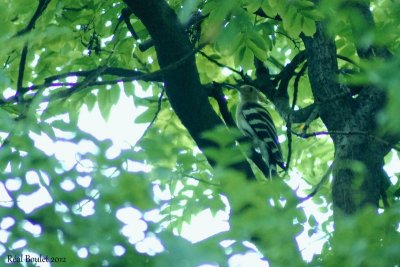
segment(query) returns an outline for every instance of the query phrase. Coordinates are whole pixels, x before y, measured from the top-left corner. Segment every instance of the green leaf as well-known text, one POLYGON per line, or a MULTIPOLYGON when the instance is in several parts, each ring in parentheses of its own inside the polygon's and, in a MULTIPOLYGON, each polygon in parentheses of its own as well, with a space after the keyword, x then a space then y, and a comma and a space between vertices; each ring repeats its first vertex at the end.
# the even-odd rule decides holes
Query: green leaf
POLYGON ((259 9, 261 7, 263 0, 248 0, 246 4, 245 2, 244 8, 245 7, 249 13, 253 13, 259 9))
POLYGON ((242 44, 244 36, 239 29, 234 21, 226 25, 216 41, 216 49, 224 56, 230 56, 237 51, 242 44))
POLYGON ((313 2, 306 0, 299 0, 301 1, 296 1, 296 7, 301 10, 304 9, 311 9, 315 7, 315 4, 313 2))
POLYGON ((313 228, 317 226, 318 224, 317 220, 315 219, 314 215, 310 215, 308 219, 308 224, 313 228))
POLYGON ((244 153, 238 148, 240 147, 226 147, 224 148, 206 148, 204 151, 206 156, 210 158, 216 162, 221 166, 229 166, 243 161, 246 159, 244 153))
POLYGON ((88 93, 85 98, 85 104, 86 104, 89 111, 92 111, 97 101, 97 97, 93 94, 92 93, 88 93))
POLYGON ((235 67, 239 67, 244 59, 245 51, 246 51, 246 47, 244 45, 243 47, 238 50, 240 51, 237 51, 234 55, 234 63, 235 67))
POLYGON ((303 16, 302 25, 302 29, 303 33, 307 36, 312 36, 316 31, 316 26, 315 21, 314 21, 311 19, 304 17, 303 16))
POLYGON ((290 5, 287 11, 284 16, 285 16, 285 18, 283 22, 285 30, 292 36, 294 37, 298 37, 301 31, 302 20, 302 16, 298 12, 298 11, 295 7, 291 6, 290 5))
POLYGON ((130 96, 134 96, 135 94, 135 88, 133 84, 133 83, 128 82, 123 84, 124 90, 125 95, 129 97, 130 96))
POLYGON ((250 49, 246 48, 245 48, 243 60, 242 59, 241 65, 244 70, 248 70, 252 68, 254 65, 254 55, 250 49))
POLYGON ((0 69, 0 88, 6 88, 10 86, 11 85, 11 81, 10 79, 3 70, 0 69))
POLYGON ((247 33, 246 38, 246 43, 247 47, 251 49, 255 56, 261 60, 261 61, 265 61, 267 58, 267 45, 265 39, 257 33, 252 31, 251 31, 247 33))
POLYGON ((304 224, 307 220, 307 218, 304 212, 302 211, 303 212, 299 212, 297 218, 299 223, 304 224))
POLYGON ((110 91, 110 101, 111 105, 115 105, 117 104, 120 97, 120 93, 121 91, 119 87, 117 86, 112 87, 109 91, 110 91))
POLYGON ((138 116, 136 117, 135 122, 136 123, 150 123, 153 119, 154 118, 157 111, 157 107, 155 106, 151 106, 148 108, 142 113, 138 116))
POLYGON ((272 18, 274 18, 277 14, 276 10, 271 6, 273 5, 271 5, 269 0, 263 0, 261 7, 264 12, 268 16, 272 18))
POLYGON ((208 131, 203 133, 202 136, 207 139, 217 144, 221 147, 225 147, 234 144, 235 140, 236 140, 243 135, 235 128, 229 129, 225 127, 227 126, 220 126, 208 131))
POLYGON ((102 116, 105 120, 108 120, 110 113, 112 105, 111 95, 110 91, 104 88, 99 90, 97 98, 98 98, 98 104, 100 112, 102 116))

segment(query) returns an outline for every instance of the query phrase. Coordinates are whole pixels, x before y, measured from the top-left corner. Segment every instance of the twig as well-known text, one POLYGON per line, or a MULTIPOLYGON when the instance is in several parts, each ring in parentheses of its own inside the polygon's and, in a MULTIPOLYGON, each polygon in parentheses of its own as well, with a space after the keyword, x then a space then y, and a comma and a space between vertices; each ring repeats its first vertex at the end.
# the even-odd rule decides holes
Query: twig
POLYGON ((338 54, 337 57, 338 58, 340 59, 348 62, 359 68, 360 67, 356 62, 349 58, 345 56, 341 55, 338 54))
POLYGON ((246 79, 246 75, 244 73, 233 68, 223 64, 212 58, 203 52, 201 51, 198 53, 200 54, 208 60, 218 66, 222 68, 226 68, 235 73, 241 76, 241 78, 246 79))
POLYGON ((236 124, 229 110, 227 105, 227 101, 224 94, 223 94, 222 90, 222 86, 231 87, 231 85, 222 83, 217 83, 215 82, 207 87, 211 89, 209 89, 208 92, 208 96, 212 97, 216 100, 221 114, 225 123, 230 127, 234 127, 237 125, 236 124))
POLYGON ((157 109, 151 121, 143 133, 134 146, 134 147, 143 139, 155 122, 157 118, 160 111, 161 111, 162 101, 165 92, 165 88, 163 88, 158 99, 157 108, 157 109))
MULTIPOLYGON (((115 80, 96 81, 90 82, 92 83, 85 85, 88 86, 109 85, 116 84, 120 82, 131 82, 135 80, 151 81, 156 82, 162 82, 161 76, 162 72, 156 71, 157 72, 138 74, 137 76, 133 76, 115 80)), ((79 83, 63 82, 58 82, 56 83, 46 83, 38 85, 33 85, 25 89, 34 90, 35 90, 43 88, 54 87, 75 86, 79 85, 79 83)), ((87 76, 85 75, 80 75, 85 77, 87 76)), ((91 74, 95 73, 96 72, 91 72, 91 74)), ((98 70, 97 68, 96 71, 98 70)))
POLYGON ((297 101, 299 88, 298 86, 301 78, 307 68, 307 61, 302 67, 300 71, 297 74, 295 78, 294 85, 293 99, 290 112, 288 115, 287 122, 287 126, 288 132, 287 130, 288 146, 288 153, 286 165, 286 172, 288 171, 290 164, 291 157, 292 151, 292 138, 291 127, 292 123, 291 116, 293 114, 297 101))
POLYGON ((51 100, 62 98, 69 97, 74 93, 78 91, 83 88, 85 88, 94 82, 103 72, 107 67, 108 66, 104 66, 99 68, 98 68, 96 72, 94 72, 83 81, 80 83, 78 83, 71 87, 68 91, 64 91, 58 92, 52 95, 51 95, 46 99, 51 100))
POLYGON ((301 43, 300 41, 295 39, 291 37, 287 34, 283 32, 277 31, 276 33, 281 35, 285 37, 291 41, 295 47, 296 49, 300 51, 300 47, 301 43))
POLYGON ((5 69, 9 63, 10 61, 11 56, 9 55, 6 60, 3 66, 3 69, 5 69))
MULTIPOLYGON (((26 63, 26 61, 28 50, 28 45, 25 43, 22 50, 21 55, 19 66, 17 82, 17 90, 15 96, 18 102, 22 102, 23 98, 23 96, 26 92, 26 89, 23 88, 23 81, 26 63)), ((34 14, 26 27, 17 33, 16 36, 20 36, 26 33, 31 31, 35 26, 35 24, 37 20, 42 14, 50 2, 50 0, 40 0, 39 4, 34 14)))
POLYGON ((139 39, 139 36, 138 36, 130 22, 130 17, 132 13, 132 11, 128 8, 123 8, 121 12, 121 17, 118 19, 120 20, 122 19, 125 23, 129 31, 134 39, 137 40, 139 39))
POLYGON ((21 57, 19 65, 18 75, 17 84, 17 90, 15 96, 16 97, 18 102, 21 103, 23 99, 23 96, 26 91, 27 90, 23 88, 23 80, 26 62, 27 54, 28 50, 28 46, 25 44, 23 48, 21 53, 21 57))
POLYGON ((301 51, 295 56, 294 57, 290 63, 286 65, 282 71, 280 72, 276 78, 276 81, 280 80, 279 84, 278 89, 276 92, 276 96, 284 96, 288 98, 287 90, 290 79, 294 76, 296 68, 304 61, 306 60, 306 51, 304 50, 302 51, 301 51))
POLYGON ((304 198, 300 198, 300 202, 303 202, 313 197, 320 189, 325 182, 326 182, 330 175, 332 171, 334 164, 333 162, 329 167, 327 171, 321 179, 320 181, 313 190, 312 192, 305 197, 304 198))
POLYGON ((187 178, 193 179, 202 183, 203 183, 214 186, 218 187, 221 185, 219 184, 213 183, 202 179, 200 178, 194 177, 194 176, 183 173, 179 173, 184 177, 188 177, 187 178))
POLYGON ((88 6, 86 5, 83 6, 79 8, 69 7, 63 7, 64 12, 65 11, 74 12, 78 12, 88 8, 88 6))
POLYGON ((284 64, 283 66, 275 57, 271 56, 267 58, 267 60, 272 63, 276 67, 281 70, 284 68, 284 64))
POLYGON ((312 121, 314 121, 317 117, 318 119, 319 114, 319 110, 318 105, 315 105, 312 111, 309 115, 307 119, 304 124, 303 131, 302 129, 302 134, 306 134, 306 132, 308 129, 312 121))
MULTIPOLYGON (((130 77, 116 80, 106 81, 96 81, 97 78, 106 71, 108 71, 108 74, 114 75, 118 71, 123 71, 121 70, 128 71, 123 69, 117 68, 109 68, 105 66, 97 69, 88 71, 72 72, 75 76, 79 76, 78 75, 87 77, 88 78, 79 83, 52 83, 48 84, 34 85, 27 89, 32 90, 39 89, 48 87, 73 86, 67 90, 69 91, 64 91, 58 92, 44 99, 45 101, 54 100, 66 97, 79 90, 86 87, 100 85, 104 85, 115 84, 121 82, 130 82, 134 80, 158 81, 162 81, 165 72, 172 70, 180 66, 194 54, 201 50, 206 44, 203 44, 183 57, 177 61, 172 63, 164 68, 154 72, 150 73, 141 73, 135 77, 130 77), (71 93, 70 91, 74 91, 71 93)), ((15 101, 15 97, 13 97, 7 101, 0 102, 0 104, 10 103, 15 101)), ((60 74, 61 77, 68 74, 60 74)), ((49 78, 52 79, 57 76, 53 76, 49 78)))
POLYGON ((298 93, 299 89, 298 90, 299 82, 301 78, 304 74, 307 68, 307 62, 305 62, 297 75, 296 75, 294 83, 294 92, 292 104, 291 109, 293 113, 295 106, 297 102, 298 93))
POLYGON ((42 14, 47 7, 50 2, 50 0, 40 0, 40 1, 36 10, 34 14, 26 27, 17 33, 16 36, 20 36, 32 30, 35 26, 35 24, 38 19, 42 14))
MULTIPOLYGON (((119 76, 126 77, 133 77, 137 75, 140 75, 147 74, 140 71, 138 71, 127 69, 115 67, 108 67, 103 71, 103 75, 119 76)), ((66 73, 64 73, 52 76, 45 78, 45 84, 50 83, 53 81, 68 77, 75 76, 79 76, 86 77, 96 72, 97 72, 98 68, 97 69, 82 71, 74 71, 66 73)), ((32 89, 31 86, 30 89, 32 89)))
POLYGON ((292 131, 293 134, 301 138, 307 138, 314 137, 322 135, 360 135, 365 136, 392 148, 396 150, 396 151, 400 151, 400 147, 381 138, 364 131, 324 131, 309 133, 298 133, 294 131, 292 131))

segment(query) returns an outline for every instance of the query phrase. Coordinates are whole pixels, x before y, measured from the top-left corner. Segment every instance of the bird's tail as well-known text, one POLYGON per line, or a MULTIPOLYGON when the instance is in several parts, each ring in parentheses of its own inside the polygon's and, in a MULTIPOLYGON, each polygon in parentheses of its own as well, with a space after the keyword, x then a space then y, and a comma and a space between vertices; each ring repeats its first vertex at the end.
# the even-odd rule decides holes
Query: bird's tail
POLYGON ((260 146, 260 152, 262 157, 266 164, 268 168, 269 173, 269 177, 266 178, 270 178, 277 175, 277 168, 276 163, 270 152, 266 143, 261 143, 260 146))

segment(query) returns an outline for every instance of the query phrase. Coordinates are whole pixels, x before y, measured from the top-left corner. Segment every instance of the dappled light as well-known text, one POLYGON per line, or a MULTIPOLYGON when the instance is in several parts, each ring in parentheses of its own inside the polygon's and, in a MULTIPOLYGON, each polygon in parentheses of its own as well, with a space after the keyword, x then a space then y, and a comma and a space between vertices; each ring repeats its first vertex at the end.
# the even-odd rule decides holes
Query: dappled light
POLYGON ((120 0, 63 1, 40 0, 36 1, 3 1, 0 63, 0 266, 156 266, 199 267, 224 266, 259 267, 294 266, 399 266, 400 258, 400 165, 399 152, 400 60, 398 31, 400 8, 394 1, 290 0, 120 0))

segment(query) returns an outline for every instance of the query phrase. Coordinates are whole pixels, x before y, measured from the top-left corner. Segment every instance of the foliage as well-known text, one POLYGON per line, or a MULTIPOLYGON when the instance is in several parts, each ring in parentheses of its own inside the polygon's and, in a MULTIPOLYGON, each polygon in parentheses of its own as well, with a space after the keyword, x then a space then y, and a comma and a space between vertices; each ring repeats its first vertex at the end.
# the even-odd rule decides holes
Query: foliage
MULTIPOLYGON (((0 103, 0 174, 0 257, 2 262, 7 262, 7 255, 33 254, 65 258, 69 266, 198 266, 204 264, 228 266, 236 256, 256 252, 263 266, 268 262, 272 266, 306 266, 295 240, 299 235, 324 239, 323 249, 314 251, 315 257, 307 263, 313 266, 393 266, 399 262, 400 241, 398 236, 399 218, 398 192, 399 184, 398 173, 392 173, 393 189, 388 193, 393 208, 378 215, 368 210, 344 221, 342 227, 333 235, 330 184, 325 182, 314 198, 303 203, 298 199, 317 185, 326 172, 334 157, 333 144, 327 135, 307 139, 293 138, 291 145, 291 169, 283 180, 263 181, 247 181, 245 175, 229 167, 244 160, 244 152, 250 145, 238 147, 234 141, 238 134, 234 129, 219 128, 203 135, 218 146, 203 152, 218 164, 212 168, 174 112, 165 96, 155 47, 144 48, 151 38, 142 22, 134 16, 130 16, 131 32, 121 15, 127 6, 121 1, 78 0, 48 1, 2 1, 1 16, 0 89, 2 96, 0 103), (85 108, 92 110, 98 108, 105 121, 109 118, 110 112, 124 95, 133 100, 131 112, 140 108, 145 110, 132 123, 150 125, 144 136, 129 148, 119 150, 111 140, 100 140, 78 127, 80 112, 85 108), (195 244, 182 237, 185 228, 203 210, 209 210, 213 216, 228 214, 229 228, 195 244), (39 3, 46 6, 32 27, 28 29, 39 3), (20 63, 26 55, 26 64, 20 63)), ((378 122, 384 132, 400 133, 398 110, 400 104, 399 69, 398 5, 388 0, 371 1, 376 28, 352 33, 349 18, 358 23, 357 17, 346 12, 342 0, 322 1, 317 6, 310 0, 208 0, 169 0, 183 23, 198 10, 202 10, 201 35, 192 44, 208 43, 195 58, 201 82, 206 85, 213 82, 233 84, 244 75, 255 76, 254 59, 262 61, 269 67, 271 76, 277 75, 303 47, 298 34, 312 36, 316 30, 315 20, 327 19, 330 30, 335 32, 338 53, 348 60, 338 61, 342 80, 349 85, 372 84, 386 90, 389 96, 386 109, 378 114, 378 122), (388 62, 363 60, 355 55, 357 42, 387 46, 396 55, 388 62), (358 74, 347 75, 349 69, 358 74)), ((309 105, 314 99, 305 73, 300 79, 296 110, 309 105)), ((286 124, 268 104, 277 127, 285 155, 289 154, 286 124)), ((223 89, 230 113, 234 114, 238 96, 234 90, 223 89)), ((325 131, 323 123, 318 120, 309 125, 311 132, 325 131)), ((301 132, 306 125, 292 125, 292 131, 301 132)), ((387 164, 399 154, 393 150, 388 157, 387 164)), ((288 94, 293 98, 295 87, 291 81, 288 94)), ((219 112, 217 102, 209 99, 215 110, 219 112)))

